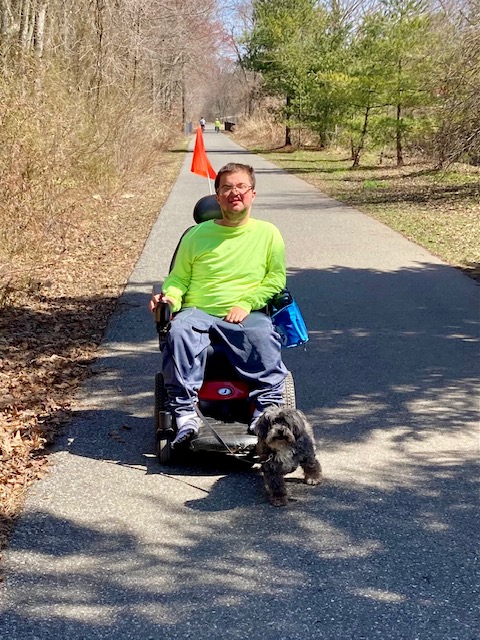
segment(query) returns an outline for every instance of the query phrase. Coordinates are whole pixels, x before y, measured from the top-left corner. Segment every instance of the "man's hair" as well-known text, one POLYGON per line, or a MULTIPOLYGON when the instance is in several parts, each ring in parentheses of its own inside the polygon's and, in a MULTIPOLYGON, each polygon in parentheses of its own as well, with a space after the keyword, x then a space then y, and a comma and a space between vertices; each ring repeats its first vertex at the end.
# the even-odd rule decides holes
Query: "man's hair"
POLYGON ((214 184, 216 193, 219 187, 221 178, 224 174, 228 174, 236 172, 241 171, 248 173, 250 179, 251 185, 254 190, 256 182, 255 176, 254 169, 249 165, 238 163, 228 163, 221 168, 218 172, 214 184))

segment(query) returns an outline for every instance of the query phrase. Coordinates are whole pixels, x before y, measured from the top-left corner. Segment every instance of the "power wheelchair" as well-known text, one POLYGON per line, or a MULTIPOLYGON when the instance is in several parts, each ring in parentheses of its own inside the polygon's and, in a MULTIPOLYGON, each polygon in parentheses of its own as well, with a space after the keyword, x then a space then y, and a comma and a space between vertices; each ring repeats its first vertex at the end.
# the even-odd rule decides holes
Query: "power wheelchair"
MULTIPOLYGON (((198 394, 198 408, 213 429, 202 423, 198 434, 188 445, 189 451, 223 452, 252 463, 256 462, 256 436, 247 433, 247 428, 252 419, 253 407, 249 401, 249 386, 245 381, 241 380, 219 343, 212 340, 212 344, 208 348, 204 382, 198 394)), ((167 409, 167 394, 162 373, 158 372, 155 377, 155 399, 154 420, 157 456, 161 465, 169 465, 176 462, 177 452, 171 446, 177 430, 175 418, 167 409)), ((196 224, 212 219, 222 219, 221 210, 214 195, 202 197, 195 205, 193 215, 196 224)), ((159 303, 154 310, 155 321, 158 334, 160 352, 164 350, 171 319, 171 311, 168 303, 159 303)), ((288 372, 285 382, 283 397, 284 407, 296 408, 295 388, 292 373, 288 372)), ((172 269, 181 238, 170 263, 170 270, 172 269)), ((284 292, 280 292, 272 302, 275 307, 284 292)))

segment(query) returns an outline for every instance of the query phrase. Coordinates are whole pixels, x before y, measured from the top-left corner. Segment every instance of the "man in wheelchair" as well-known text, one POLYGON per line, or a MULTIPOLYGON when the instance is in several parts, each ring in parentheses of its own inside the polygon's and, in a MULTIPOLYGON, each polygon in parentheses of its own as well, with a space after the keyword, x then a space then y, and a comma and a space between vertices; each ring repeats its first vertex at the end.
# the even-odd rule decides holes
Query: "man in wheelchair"
POLYGON ((176 420, 177 432, 171 444, 172 449, 179 449, 188 443, 198 434, 200 423, 195 407, 204 378, 208 348, 212 341, 219 342, 240 378, 249 383, 249 399, 253 409, 247 432, 254 434, 257 419, 266 408, 272 405, 282 405, 287 370, 281 359, 281 340, 264 309, 271 298, 286 286, 285 245, 280 232, 272 223, 251 218, 251 207, 256 195, 254 169, 248 165, 229 163, 220 169, 215 180, 216 199, 221 209, 221 219, 208 220, 189 229, 180 242, 171 271, 163 284, 161 294, 153 295, 153 307, 160 302, 167 302, 174 314, 163 351, 162 370, 167 396, 167 407, 176 420))

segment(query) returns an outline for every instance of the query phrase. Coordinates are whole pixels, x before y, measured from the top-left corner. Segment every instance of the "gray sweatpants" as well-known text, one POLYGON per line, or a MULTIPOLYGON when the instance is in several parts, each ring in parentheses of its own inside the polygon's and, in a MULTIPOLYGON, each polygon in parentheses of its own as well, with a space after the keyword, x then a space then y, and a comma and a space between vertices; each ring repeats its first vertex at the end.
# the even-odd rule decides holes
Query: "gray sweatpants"
POLYGON ((188 308, 178 313, 172 321, 165 348, 162 353, 162 370, 169 401, 169 409, 178 417, 192 413, 194 409, 185 387, 195 403, 204 377, 207 349, 214 334, 225 345, 230 361, 242 379, 248 383, 252 382, 250 396, 256 409, 262 411, 272 404, 281 405, 283 392, 287 370, 281 359, 281 343, 269 317, 261 312, 251 312, 241 324, 230 323, 195 308, 188 308))

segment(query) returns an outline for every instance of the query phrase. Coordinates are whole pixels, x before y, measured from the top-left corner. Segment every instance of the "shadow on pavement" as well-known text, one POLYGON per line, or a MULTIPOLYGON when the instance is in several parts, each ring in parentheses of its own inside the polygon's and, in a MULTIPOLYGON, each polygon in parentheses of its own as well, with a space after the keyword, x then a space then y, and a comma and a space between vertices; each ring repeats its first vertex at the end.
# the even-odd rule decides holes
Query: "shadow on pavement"
POLYGON ((412 473, 422 476, 417 488, 383 490, 328 483, 322 488, 300 487, 299 499, 284 510, 265 505, 255 489, 252 495, 246 479, 236 476, 221 478, 204 500, 190 501, 175 514, 167 514, 160 496, 156 500, 159 527, 174 515, 178 523, 174 541, 133 537, 126 527, 123 533, 113 532, 119 524, 107 519, 89 527, 40 512, 26 514, 28 529, 36 535, 16 541, 16 549, 31 553, 32 562, 23 566, 11 581, 28 579, 29 593, 22 607, 3 610, 3 622, 13 638, 60 638, 72 633, 79 638, 162 638, 167 639, 245 637, 274 639, 329 638, 355 639, 360 638, 418 638, 475 640, 478 604, 474 583, 475 555, 472 544, 478 530, 475 518, 475 492, 471 481, 475 469, 465 464, 449 471, 424 463, 412 464, 412 473), (76 571, 63 573, 61 559, 73 558, 76 571), (220 508, 224 511, 221 522, 212 519, 220 508))
MULTIPOLYGON (((32 560, 9 578, 30 584, 23 605, 4 609, 3 623, 13 638, 61 638, 72 634, 81 639, 124 638, 255 638, 301 640, 305 638, 475 640, 478 620, 478 583, 475 542, 479 526, 476 451, 455 451, 455 440, 477 420, 479 318, 458 273, 458 295, 444 295, 445 277, 451 277, 452 268, 426 264, 393 272, 334 267, 322 270, 291 270, 289 284, 303 311, 311 337, 305 349, 287 350, 284 358, 296 381, 297 404, 313 421, 327 480, 321 488, 289 483, 292 500, 286 509, 275 509, 266 502, 259 473, 232 467, 228 459, 186 461, 186 465, 162 470, 153 457, 153 379, 160 360, 145 294, 129 293, 117 311, 105 353, 85 391, 86 403, 73 421, 64 445, 72 454, 132 467, 132 484, 136 473, 171 475, 175 482, 191 482, 191 475, 222 475, 209 490, 202 490, 198 498, 174 505, 161 494, 155 497, 154 518, 165 528, 173 515, 178 529, 165 541, 133 536, 127 527, 118 534, 119 523, 107 517, 88 527, 40 511, 27 513, 12 552, 29 551, 32 560), (391 448, 387 460, 362 459, 349 479, 327 466, 344 453, 369 444, 374 448, 376 438, 388 437, 391 448), (449 438, 441 457, 427 447, 432 435, 449 438), (74 556, 77 571, 65 573, 57 560, 74 556), (418 446, 414 454, 404 455, 410 446, 418 446)), ((78 313, 88 313, 88 305, 80 300, 78 313)), ((137 502, 154 498, 135 494, 137 502)))

